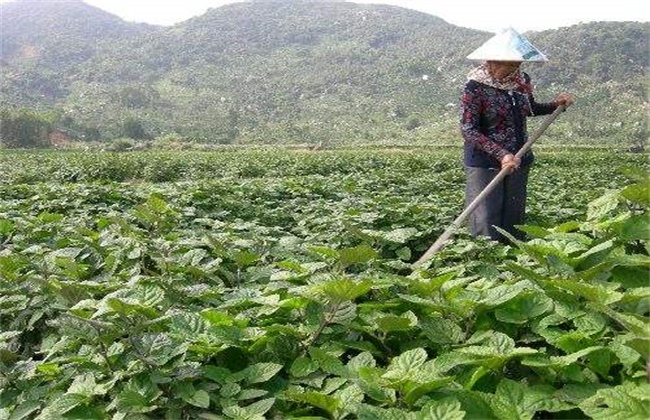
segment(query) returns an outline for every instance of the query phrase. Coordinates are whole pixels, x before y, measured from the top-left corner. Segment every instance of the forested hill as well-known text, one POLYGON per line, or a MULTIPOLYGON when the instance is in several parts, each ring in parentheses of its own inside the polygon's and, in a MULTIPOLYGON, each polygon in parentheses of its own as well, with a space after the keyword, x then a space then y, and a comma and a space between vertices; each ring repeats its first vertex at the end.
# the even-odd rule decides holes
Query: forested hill
MULTIPOLYGON (((204 142, 237 143, 350 143, 440 141, 457 137, 457 97, 472 63, 463 58, 492 34, 452 25, 437 17, 399 7, 342 2, 286 1, 238 3, 212 9, 203 15, 167 28, 131 23, 79 1, 53 2, 29 0, 2 4, 0 102, 5 106, 46 111, 56 125, 77 133, 91 132, 105 139, 123 135, 126 122, 140 126, 139 134, 153 136, 172 134, 204 142)), ((527 34, 531 41, 551 57, 550 64, 526 66, 538 85, 538 101, 551 100, 554 92, 570 89, 580 100, 549 133, 559 141, 588 140, 627 142, 645 138, 644 71, 647 65, 647 42, 650 24, 623 22, 583 24, 561 29, 527 34)))
POLYGON ((128 23, 116 16, 78 0, 69 0, 62 2, 43 0, 19 0, 0 4, 2 24, 0 34, 1 45, 0 56, 4 64, 24 64, 31 59, 34 65, 45 66, 49 68, 79 65, 89 58, 97 51, 98 43, 105 41, 119 41, 139 35, 156 28, 150 25, 128 23))

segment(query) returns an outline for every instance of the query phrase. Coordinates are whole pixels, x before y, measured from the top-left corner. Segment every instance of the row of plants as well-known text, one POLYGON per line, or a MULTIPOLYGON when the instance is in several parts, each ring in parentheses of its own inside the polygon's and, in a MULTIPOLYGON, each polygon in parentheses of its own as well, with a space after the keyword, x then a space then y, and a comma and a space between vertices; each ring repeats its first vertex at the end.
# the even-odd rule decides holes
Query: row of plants
MULTIPOLYGON (((637 169, 623 169, 630 162, 601 153, 540 154, 531 184, 531 224, 522 227, 530 239, 507 246, 470 238, 463 231, 422 270, 413 271, 410 265, 460 211, 463 176, 446 154, 374 151, 317 153, 227 153, 210 157, 224 164, 208 178, 202 170, 186 171, 179 182, 116 182, 107 177, 32 183, 3 182, 0 186, 0 419, 116 418, 223 419, 304 418, 417 419, 648 418, 650 398, 646 367, 649 354, 650 270, 650 186, 644 161, 635 156, 637 169), (228 171, 239 165, 256 163, 256 177, 228 171)), ((77 154, 16 154, 12 157, 27 162, 44 158, 79 166, 77 154)), ((156 158, 154 154, 133 155, 113 165, 130 167, 132 159, 156 158)), ((83 163, 89 172, 101 159, 83 163)), ((206 154, 180 154, 191 161, 206 154)), ((15 168, 10 180, 22 179, 15 168)))

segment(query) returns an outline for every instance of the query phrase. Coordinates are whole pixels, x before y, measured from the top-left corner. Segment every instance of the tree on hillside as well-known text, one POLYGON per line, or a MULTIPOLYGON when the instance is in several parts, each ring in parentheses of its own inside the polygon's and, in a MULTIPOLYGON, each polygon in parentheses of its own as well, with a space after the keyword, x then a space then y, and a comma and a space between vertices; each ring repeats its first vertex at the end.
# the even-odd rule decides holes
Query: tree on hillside
POLYGON ((52 129, 52 124, 47 118, 30 110, 21 110, 13 113, 7 110, 3 110, 0 114, 0 142, 4 147, 11 148, 30 148, 49 147, 48 136, 52 129))
POLYGON ((150 137, 147 133, 142 124, 137 118, 129 117, 123 124, 121 133, 123 137, 139 140, 146 139, 150 137))

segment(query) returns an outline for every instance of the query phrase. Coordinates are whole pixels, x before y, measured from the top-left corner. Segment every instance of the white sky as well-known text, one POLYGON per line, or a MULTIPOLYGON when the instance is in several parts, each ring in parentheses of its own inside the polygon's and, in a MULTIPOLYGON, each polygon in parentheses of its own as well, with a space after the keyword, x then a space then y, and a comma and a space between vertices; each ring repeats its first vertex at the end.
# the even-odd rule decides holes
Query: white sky
MULTIPOLYGON (((650 21, 650 2, 646 0, 355 0, 356 3, 379 3, 395 5, 428 13, 437 16, 454 25, 495 32, 510 26, 521 32, 551 29, 594 21, 650 21)), ((174 24, 204 13, 208 8, 238 2, 235 0, 84 0, 88 3, 119 16, 128 21, 165 25, 174 24)), ((48 1, 68 1, 66 0, 44 0, 48 1)), ((0 0, 3 3, 12 0, 0 0)))

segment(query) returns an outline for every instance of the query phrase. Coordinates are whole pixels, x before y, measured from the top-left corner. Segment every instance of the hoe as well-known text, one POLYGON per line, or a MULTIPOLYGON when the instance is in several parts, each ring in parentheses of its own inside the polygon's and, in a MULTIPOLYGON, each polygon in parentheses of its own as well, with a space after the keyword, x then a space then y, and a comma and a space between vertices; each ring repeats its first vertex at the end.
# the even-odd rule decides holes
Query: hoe
MULTIPOLYGON (((443 247, 446 242, 476 208, 508 174, 508 169, 504 167, 484 189, 451 224, 425 253, 412 265, 413 269, 417 269, 428 260, 443 247)), ((543 133, 546 129, 566 108, 565 106, 559 106, 552 114, 548 115, 542 123, 521 149, 517 152, 515 156, 520 158, 530 149, 532 145, 543 133)))

